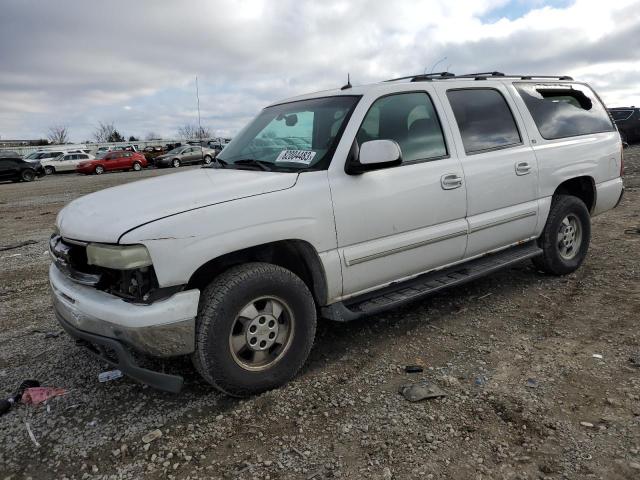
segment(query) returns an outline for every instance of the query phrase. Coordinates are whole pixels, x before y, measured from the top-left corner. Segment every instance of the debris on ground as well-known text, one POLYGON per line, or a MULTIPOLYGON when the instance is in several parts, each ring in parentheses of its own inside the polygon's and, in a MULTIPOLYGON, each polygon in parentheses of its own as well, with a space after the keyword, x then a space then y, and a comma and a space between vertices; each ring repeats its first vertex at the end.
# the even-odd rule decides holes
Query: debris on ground
POLYGON ((594 358, 599 359, 603 359, 603 355, 602 354, 598 354, 596 353, 591 356, 594 358))
POLYGON ((159 428, 148 433, 142 437, 142 441, 147 444, 150 443, 159 438, 163 435, 161 430, 159 428))
POLYGON ((629 358, 629 361, 633 367, 640 368, 640 354, 636 355, 634 355, 629 358))
POLYGON ((406 373, 420 373, 424 370, 422 366, 418 365, 407 365, 404 370, 405 370, 406 373))
POLYGON ((0 251, 5 251, 14 249, 33 244, 37 244, 38 242, 34 240, 27 240, 25 241, 16 243, 2 246, 0 246, 0 251))
POLYGON ((25 404, 37 405, 57 396, 62 396, 68 393, 66 389, 54 387, 34 387, 25 389, 22 395, 21 402, 25 404))
POLYGON ((528 378, 526 382, 526 386, 530 388, 537 388, 538 386, 538 381, 532 378, 528 378))
POLYGON ((405 399, 411 402, 417 402, 426 399, 445 397, 446 393, 440 388, 425 380, 414 383, 408 383, 400 386, 399 393, 404 396, 405 399))
POLYGON ((40 445, 32 431, 29 423, 27 422, 25 422, 26 429, 29 437, 37 449, 38 447, 39 449, 40 445))
POLYGON ((586 428, 593 428, 594 426, 594 424, 589 422, 583 421, 582 422, 581 420, 580 425, 586 428))
POLYGON ((103 383, 118 379, 122 377, 123 375, 122 371, 118 370, 113 370, 109 371, 101 372, 98 376, 98 378, 99 382, 103 383))

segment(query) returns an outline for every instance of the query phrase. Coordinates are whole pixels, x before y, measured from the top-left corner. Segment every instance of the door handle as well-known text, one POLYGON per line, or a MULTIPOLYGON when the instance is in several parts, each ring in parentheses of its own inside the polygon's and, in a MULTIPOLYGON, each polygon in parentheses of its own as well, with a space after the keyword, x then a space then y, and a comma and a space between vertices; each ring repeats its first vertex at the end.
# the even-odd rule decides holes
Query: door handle
POLYGON ((456 174, 446 174, 441 177, 441 185, 444 190, 449 190, 458 188, 462 186, 463 181, 462 177, 461 177, 456 174))
POLYGON ((515 169, 516 175, 525 175, 530 173, 532 168, 530 164, 527 162, 517 162, 515 165, 515 169))

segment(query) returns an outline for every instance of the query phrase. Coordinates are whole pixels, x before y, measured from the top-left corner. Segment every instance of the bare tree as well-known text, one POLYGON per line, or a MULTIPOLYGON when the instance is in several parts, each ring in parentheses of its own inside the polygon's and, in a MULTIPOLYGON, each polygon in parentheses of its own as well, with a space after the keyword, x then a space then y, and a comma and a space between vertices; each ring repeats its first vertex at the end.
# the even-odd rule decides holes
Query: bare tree
POLYGON ((212 134, 211 130, 207 127, 199 127, 194 124, 185 124, 178 128, 178 135, 180 138, 189 140, 192 139, 201 139, 211 138, 212 134))
POLYGON ((152 131, 151 131, 146 134, 145 138, 147 141, 160 140, 162 137, 154 132, 152 131))
POLYGON ((113 122, 109 123, 100 121, 97 127, 95 128, 93 136, 95 141, 99 143, 109 142, 116 132, 116 130, 113 122))
POLYGON ((60 145, 68 143, 69 141, 68 134, 69 136, 69 130, 67 126, 61 125, 55 125, 50 127, 49 126, 48 135, 48 139, 50 143, 60 145))

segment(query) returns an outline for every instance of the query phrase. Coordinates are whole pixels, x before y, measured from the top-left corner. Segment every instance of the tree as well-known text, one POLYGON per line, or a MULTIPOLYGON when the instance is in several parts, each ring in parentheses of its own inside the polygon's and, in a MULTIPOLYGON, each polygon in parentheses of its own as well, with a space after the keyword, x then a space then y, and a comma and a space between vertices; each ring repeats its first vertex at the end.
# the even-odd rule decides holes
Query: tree
POLYGON ((134 142, 139 141, 139 139, 132 135, 128 138, 129 143, 130 142, 134 142))
POLYGON ((125 141, 125 137, 118 132, 118 131, 114 129, 107 141, 110 142, 123 142, 125 141))
POLYGON ((48 138, 51 143, 54 144, 60 145, 68 143, 69 141, 68 135, 69 133, 68 127, 63 125, 55 125, 50 127, 49 126, 48 134, 48 138))
POLYGON ((146 134, 145 138, 147 141, 160 140, 162 137, 154 132, 152 131, 146 134))
POLYGON ((196 139, 204 139, 212 137, 212 131, 207 127, 199 127, 194 124, 185 124, 178 128, 178 136, 183 139, 189 140, 196 139))
POLYGON ((113 122, 109 123, 104 122, 100 121, 98 125, 94 131, 93 137, 97 143, 103 143, 111 141, 110 138, 112 138, 114 132, 116 131, 113 122))

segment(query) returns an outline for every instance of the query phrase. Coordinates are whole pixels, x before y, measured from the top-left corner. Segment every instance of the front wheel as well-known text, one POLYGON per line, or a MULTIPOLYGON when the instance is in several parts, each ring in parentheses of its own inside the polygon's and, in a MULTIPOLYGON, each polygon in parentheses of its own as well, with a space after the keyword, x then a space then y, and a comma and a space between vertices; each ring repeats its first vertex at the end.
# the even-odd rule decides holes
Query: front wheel
POLYGON ((533 259, 535 265, 542 270, 553 275, 564 275, 577 270, 586 258, 590 241, 591 227, 589 211, 583 201, 574 196, 566 195, 559 195, 553 199, 552 204, 544 230, 539 240, 539 244, 543 250, 543 254, 533 259))
POLYGON ((181 165, 181 164, 180 160, 176 158, 177 159, 173 159, 172 164, 173 167, 176 168, 180 167, 181 165))
POLYGON ((100 174, 104 173, 104 167, 103 167, 99 165, 97 166, 96 166, 94 171, 96 175, 102 175, 100 174))
POLYGON ((46 175, 50 175, 55 173, 55 171, 54 167, 48 166, 47 165, 44 169, 44 171, 46 175))
POLYGON ((34 180, 35 178, 35 174, 32 170, 28 169, 23 171, 22 170, 21 179, 26 182, 30 182, 34 180))
POLYGON ((208 155, 204 157, 204 164, 206 165, 210 165, 212 162, 212 157, 208 155))
POLYGON ((138 162, 134 162, 132 167, 134 171, 140 171, 142 168, 141 164, 138 162))
POLYGON ((228 269, 202 291, 197 320, 196 350, 192 357, 195 367, 205 380, 223 392, 235 396, 247 396, 260 393, 282 385, 294 377, 307 359, 315 337, 316 321, 316 310, 312 295, 302 280, 290 271, 275 265, 264 263, 250 263, 228 269))

